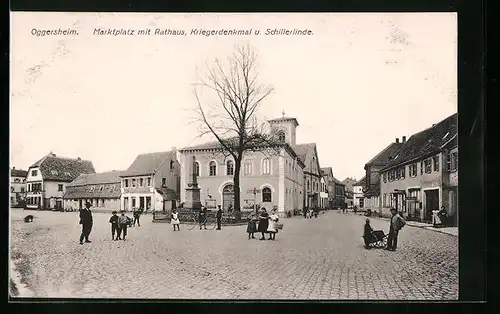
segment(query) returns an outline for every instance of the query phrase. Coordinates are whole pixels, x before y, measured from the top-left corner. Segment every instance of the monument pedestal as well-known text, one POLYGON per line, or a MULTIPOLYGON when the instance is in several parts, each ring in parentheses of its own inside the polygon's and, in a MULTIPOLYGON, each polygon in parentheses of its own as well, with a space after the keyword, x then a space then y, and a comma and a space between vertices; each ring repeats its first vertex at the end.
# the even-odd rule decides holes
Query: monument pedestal
POLYGON ((197 210, 201 209, 202 203, 201 205, 200 196, 200 189, 196 187, 191 187, 193 188, 186 188, 186 200, 187 200, 184 205, 185 208, 189 208, 197 210))

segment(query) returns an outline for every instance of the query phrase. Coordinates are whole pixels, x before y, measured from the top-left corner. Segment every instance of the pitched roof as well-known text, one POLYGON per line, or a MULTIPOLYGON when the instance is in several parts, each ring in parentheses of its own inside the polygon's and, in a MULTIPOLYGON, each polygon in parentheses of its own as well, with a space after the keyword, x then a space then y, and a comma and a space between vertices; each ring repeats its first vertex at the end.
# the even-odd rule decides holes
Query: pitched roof
POLYGON ((389 162, 389 157, 394 157, 399 151, 403 145, 403 143, 392 143, 389 145, 383 150, 369 161, 365 164, 368 165, 377 165, 384 166, 388 164, 389 162))
POLYGON ((55 181, 63 181, 70 182, 77 178, 81 174, 86 174, 95 173, 94 167, 91 161, 79 159, 80 158, 75 159, 59 157, 54 154, 49 154, 44 157, 31 166, 30 168, 39 167, 44 180, 55 181))
POLYGON ((365 186, 366 182, 366 178, 365 176, 357 182, 352 185, 354 186, 365 186))
POLYGON ((101 184, 120 183, 120 174, 124 171, 111 171, 109 172, 98 173, 92 174, 82 174, 66 186, 79 186, 90 185, 101 184))
POLYGON ((175 190, 163 187, 159 188, 157 188, 156 191, 161 195, 163 199, 168 201, 172 200, 176 200, 177 194, 175 191, 175 190))
POLYGON ((18 169, 12 168, 11 171, 11 177, 23 177, 23 178, 27 176, 28 172, 25 170, 18 169))
POLYGON ((333 179, 336 184, 340 185, 345 186, 345 183, 344 183, 333 176, 333 179))
POLYGON ((120 176, 123 177, 131 176, 146 175, 155 173, 156 171, 167 158, 171 159, 176 160, 176 151, 168 151, 166 152, 158 152, 138 155, 134 161, 126 171, 122 172, 120 176))
POLYGON ((455 140, 458 130, 458 117, 456 113, 429 128, 413 135, 405 142, 397 154, 386 166, 384 170, 425 156, 440 151, 441 147, 446 144, 451 140, 455 140))
MULTIPOLYGON (((305 164, 307 156, 307 154, 311 151, 316 152, 316 143, 305 143, 303 144, 298 144, 294 146, 293 147, 293 151, 294 150, 298 158, 303 162, 307 169, 309 169, 309 166, 305 164)), ((319 165, 319 160, 318 156, 316 156, 316 160, 318 169, 320 168, 319 165)))
POLYGON ((371 185, 368 189, 364 190, 363 189, 363 193, 365 197, 378 196, 380 195, 380 185, 371 185))
POLYGON ((79 186, 66 186, 66 192, 63 197, 65 199, 77 199, 100 198, 114 198, 116 199, 121 197, 121 190, 120 186, 117 181, 110 184, 103 184, 102 186, 95 188, 92 184, 79 186))

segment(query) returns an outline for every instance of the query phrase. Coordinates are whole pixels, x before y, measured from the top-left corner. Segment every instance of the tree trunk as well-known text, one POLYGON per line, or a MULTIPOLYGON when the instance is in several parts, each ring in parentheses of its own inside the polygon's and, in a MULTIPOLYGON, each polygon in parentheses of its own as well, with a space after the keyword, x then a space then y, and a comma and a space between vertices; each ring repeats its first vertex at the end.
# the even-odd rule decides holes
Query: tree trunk
POLYGON ((235 168, 233 180, 234 182, 234 212, 236 220, 240 220, 241 218, 240 196, 241 195, 240 190, 240 179, 241 159, 239 158, 235 160, 235 168))

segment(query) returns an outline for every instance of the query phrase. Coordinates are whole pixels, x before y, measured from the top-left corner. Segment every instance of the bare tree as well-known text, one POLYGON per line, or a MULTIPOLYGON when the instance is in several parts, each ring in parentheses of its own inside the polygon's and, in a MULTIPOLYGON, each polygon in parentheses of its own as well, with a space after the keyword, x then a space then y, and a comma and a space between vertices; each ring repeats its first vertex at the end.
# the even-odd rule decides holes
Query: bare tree
POLYGON ((236 217, 240 219, 240 173, 243 156, 249 152, 262 152, 266 154, 278 154, 282 146, 276 134, 267 129, 267 123, 259 124, 255 115, 263 101, 274 91, 272 86, 257 83, 259 78, 256 63, 257 57, 255 52, 248 46, 237 46, 234 52, 225 62, 215 59, 213 65, 208 65, 200 81, 194 85, 194 94, 197 102, 195 123, 197 122, 199 129, 199 138, 208 135, 214 136, 220 145, 218 152, 222 153, 225 158, 232 156, 234 160, 234 173, 233 177, 234 189, 234 210, 236 217), (208 91, 213 98, 206 97, 201 92, 208 91))

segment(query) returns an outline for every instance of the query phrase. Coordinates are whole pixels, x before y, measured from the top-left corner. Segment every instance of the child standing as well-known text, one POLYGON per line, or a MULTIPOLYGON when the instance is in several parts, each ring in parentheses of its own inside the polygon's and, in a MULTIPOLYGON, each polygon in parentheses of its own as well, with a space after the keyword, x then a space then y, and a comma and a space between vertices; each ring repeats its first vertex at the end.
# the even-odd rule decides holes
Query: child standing
POLYGON ((111 224, 112 241, 113 240, 118 240, 119 239, 118 228, 119 230, 119 225, 118 221, 119 217, 117 215, 117 211, 113 211, 112 214, 111 219, 110 217, 109 221, 111 224), (115 238, 115 232, 117 235, 116 239, 115 238))
POLYGON ((118 218, 119 227, 118 232, 118 239, 121 240, 122 240, 121 235, 123 232, 123 239, 125 242, 125 240, 127 233, 127 229, 129 222, 129 217, 125 216, 125 214, 123 210, 118 218))
POLYGON ((171 215, 171 223, 173 226, 175 232, 176 228, 177 226, 177 230, 180 231, 180 221, 176 209, 174 209, 171 215))
POLYGON ((256 232, 257 232, 256 218, 254 212, 247 217, 248 221, 247 227, 248 239, 252 238, 255 239, 254 234, 256 232))

